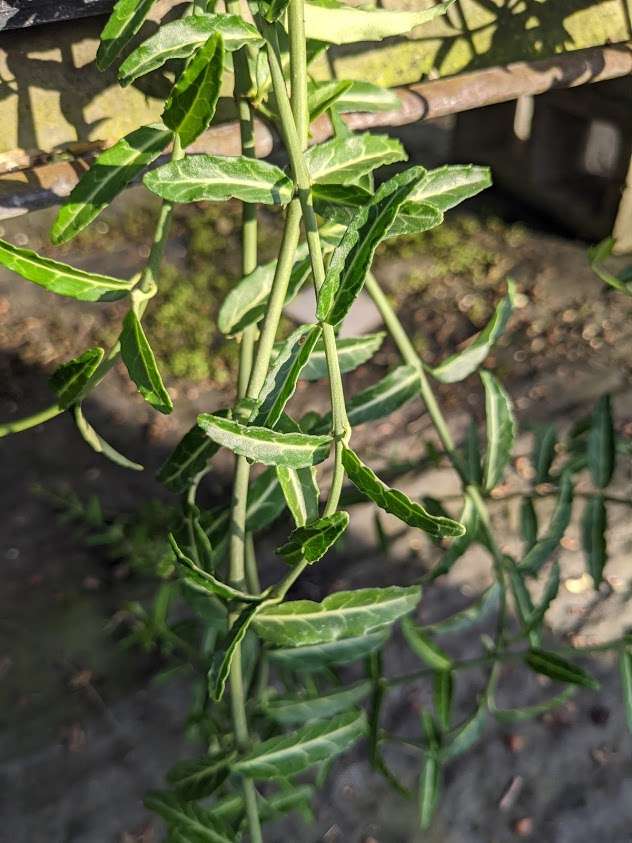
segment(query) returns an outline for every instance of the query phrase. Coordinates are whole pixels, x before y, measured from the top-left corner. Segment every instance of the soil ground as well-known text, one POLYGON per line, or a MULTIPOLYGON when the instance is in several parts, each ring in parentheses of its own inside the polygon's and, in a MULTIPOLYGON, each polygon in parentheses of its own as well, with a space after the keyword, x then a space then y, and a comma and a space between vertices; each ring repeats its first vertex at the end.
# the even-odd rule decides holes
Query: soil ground
MULTIPOLYGON (((8 843, 145 843, 162 839, 159 825, 142 807, 143 792, 162 783, 164 772, 176 760, 194 753, 181 736, 189 687, 176 681, 157 683, 158 657, 120 648, 115 623, 124 604, 149 597, 154 585, 108 545, 93 543, 97 528, 79 528, 52 496, 61 493, 99 499, 108 524, 127 520, 150 502, 173 503, 154 477, 157 468, 199 411, 213 411, 231 399, 221 371, 177 375, 181 337, 174 336, 167 365, 177 410, 168 419, 151 414, 118 367, 87 404, 88 417, 113 445, 146 467, 144 473, 127 472, 101 458, 79 439, 68 416, 0 442, 3 584, 0 594, 0 718, 3 766, 0 775, 0 841, 8 843)), ((444 232, 381 253, 376 269, 430 363, 444 357, 484 324, 511 274, 519 284, 519 305, 506 337, 488 363, 502 376, 523 425, 554 420, 563 429, 587 413, 605 391, 613 394, 618 432, 627 436, 632 428, 630 365, 632 301, 604 288, 588 268, 586 246, 547 232, 499 222, 484 204, 473 213, 453 217, 444 232)), ((514 726, 489 723, 482 742, 447 768, 442 802, 431 831, 418 832, 415 800, 403 800, 354 753, 342 757, 315 807, 316 820, 309 826, 294 818, 268 830, 269 841, 503 843, 527 838, 543 843, 632 842, 632 769, 618 676, 610 655, 586 664, 603 683, 600 693, 581 692, 557 712, 514 726)), ((16 418, 44 406, 50 398, 46 377, 57 364, 113 330, 119 315, 116 306, 90 307, 55 298, 7 273, 0 273, 0 418, 16 418)), ((607 581, 596 595, 585 578, 577 511, 560 555, 563 585, 550 613, 550 639, 592 643, 617 636, 632 620, 629 558, 632 533, 627 507, 611 508, 607 581)), ((371 509, 357 505, 343 551, 306 576, 299 587, 303 596, 316 597, 349 584, 409 583, 432 564, 438 550, 409 532, 395 535, 386 558, 375 540, 371 509)), ((356 445, 376 467, 423 457, 434 438, 422 406, 413 401, 387 421, 357 430, 356 445)), ((472 551, 424 595, 421 618, 439 618, 474 599, 490 581, 488 561, 472 551)), ((64 257, 112 274, 130 274, 141 264, 147 239, 143 224, 124 241, 106 216, 98 253, 92 241, 64 257)), ((476 378, 438 391, 456 437, 462 436, 470 414, 482 421, 480 389, 476 378)), ((401 735, 418 735, 418 709, 431 698, 429 686, 393 692, 385 716, 401 735)), ((505 668, 499 704, 506 706, 538 701, 557 691, 551 683, 526 680, 524 670, 505 668)), ((412 495, 451 496, 459 490, 451 472, 441 464, 423 473, 411 472, 399 484, 412 495)), ((183 285, 197 266, 191 250, 192 232, 184 217, 168 247, 168 258, 183 285)), ((48 215, 39 215, 4 226, 8 240, 41 249, 48 215)), ((370 365, 348 378, 350 394, 382 376, 397 360, 388 342, 370 365)), ((494 524, 509 549, 517 547, 517 500, 493 503, 494 524)), ((456 707, 461 718, 470 713, 484 677, 474 670, 459 677, 456 707)), ((399 750, 387 757, 401 783, 414 789, 420 758, 399 750)), ((226 500, 228 459, 220 459, 203 492, 207 504, 226 500)), ((390 675, 416 668, 415 660, 395 638, 385 658, 390 675)), ((508 480, 508 491, 525 486, 524 459, 532 438, 524 432, 508 480)), ((226 241, 220 275, 234 278, 233 233, 215 219, 215 235, 226 241)), ((469 633, 446 640, 446 647, 459 659, 479 650, 478 636, 469 633)), ((326 401, 325 387, 304 386, 294 399, 304 408, 326 401)), ((632 483, 629 462, 618 469, 615 492, 629 499, 632 483)), ((148 209, 130 193, 125 201, 141 219, 148 209)), ((264 567, 276 542, 274 534, 264 541, 264 567)))

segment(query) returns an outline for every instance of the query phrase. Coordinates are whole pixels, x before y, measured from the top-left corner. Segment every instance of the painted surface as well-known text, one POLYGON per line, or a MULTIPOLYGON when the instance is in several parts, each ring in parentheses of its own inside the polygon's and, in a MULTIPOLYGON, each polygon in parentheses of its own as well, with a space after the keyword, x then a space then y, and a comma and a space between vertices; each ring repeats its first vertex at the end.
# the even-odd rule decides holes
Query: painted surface
MULTIPOLYGON (((61 150, 73 143, 114 139, 144 123, 158 119, 162 109, 158 96, 167 91, 171 83, 169 73, 160 72, 124 90, 117 85, 114 72, 99 73, 92 64, 103 19, 96 18, 2 33, 0 39, 0 155, 15 150, 61 150)), ((447 17, 411 34, 410 38, 390 39, 378 45, 354 45, 334 50, 332 66, 337 77, 368 78, 385 85, 408 84, 429 76, 443 76, 515 60, 549 56, 580 48, 628 40, 631 36, 628 0, 457 0, 447 17)), ((139 39, 153 33, 160 19, 169 19, 177 0, 158 0, 153 9, 153 19, 147 23, 139 39)), ((385 6, 419 8, 419 0, 386 0, 385 6)), ((315 75, 325 77, 332 71, 323 61, 313 67, 315 75)), ((226 109, 220 109, 220 116, 226 116, 226 109)))

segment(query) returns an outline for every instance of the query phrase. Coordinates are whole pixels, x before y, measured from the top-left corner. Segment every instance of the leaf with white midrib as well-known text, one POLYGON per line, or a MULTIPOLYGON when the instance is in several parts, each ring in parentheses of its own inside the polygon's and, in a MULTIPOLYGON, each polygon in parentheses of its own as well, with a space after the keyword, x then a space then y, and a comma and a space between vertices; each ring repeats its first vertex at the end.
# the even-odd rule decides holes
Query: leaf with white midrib
POLYGON ((486 490, 490 490, 501 480, 504 469, 510 459, 515 439, 516 428, 511 405, 509 397, 497 379, 489 372, 485 371, 479 373, 485 389, 487 446, 484 469, 484 486, 486 490))
POLYGON ((389 637, 389 627, 382 627, 373 632, 358 636, 338 639, 334 641, 321 644, 293 647, 278 648, 269 650, 268 655, 270 660, 286 669, 295 670, 302 673, 312 671, 316 672, 331 666, 346 664, 369 655, 383 647, 389 637))
POLYGON ((355 182, 359 178, 380 166, 406 160, 407 156, 403 146, 396 140, 387 136, 366 133, 343 138, 335 138, 309 148, 305 154, 305 161, 313 181, 322 184, 346 184, 355 182))
POLYGON ((173 403, 160 375, 154 354, 144 332, 139 319, 134 310, 130 310, 123 321, 123 328, 119 339, 122 359, 131 378, 144 398, 157 410, 168 415, 173 409, 173 403))
POLYGON ((363 680, 349 686, 318 696, 308 696, 301 698, 274 698, 264 705, 264 710, 267 716, 284 725, 295 724, 334 716, 357 704, 367 697, 371 690, 371 681, 363 680))
POLYGON ((182 803, 173 793, 162 791, 150 791, 144 799, 145 806, 161 816, 168 824, 186 833, 194 834, 195 843, 234 843, 234 838, 233 840, 225 835, 220 825, 216 823, 212 816, 212 813, 198 805, 190 803, 182 803))
MULTIPOLYGON (((381 346, 385 336, 384 331, 357 337, 344 337, 337 341, 337 351, 340 370, 343 374, 353 370, 371 358, 381 346)), ((327 377, 327 371, 326 356, 323 341, 319 340, 311 354, 309 360, 301 373, 301 378, 307 380, 316 380, 327 377)))
POLYGON ((267 778, 284 777, 298 773, 312 766, 316 763, 333 758, 347 749, 366 732, 366 719, 364 713, 356 710, 352 710, 331 720, 307 726, 294 733, 270 739, 257 746, 246 756, 234 764, 234 771, 249 778, 267 778))
POLYGON ((58 397, 58 402, 61 407, 67 408, 80 398, 84 389, 99 366, 105 354, 104 349, 100 347, 94 347, 88 349, 80 355, 58 367, 49 379, 50 386, 56 393, 58 397))

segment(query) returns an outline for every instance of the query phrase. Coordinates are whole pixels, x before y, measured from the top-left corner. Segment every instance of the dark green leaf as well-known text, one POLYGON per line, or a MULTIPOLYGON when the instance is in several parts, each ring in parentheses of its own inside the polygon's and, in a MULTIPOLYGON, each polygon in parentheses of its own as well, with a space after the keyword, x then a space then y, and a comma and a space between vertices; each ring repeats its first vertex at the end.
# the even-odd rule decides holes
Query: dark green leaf
POLYGON ((460 518, 460 522, 465 529, 465 533, 456 539, 445 552, 439 562, 431 572, 430 578, 434 580, 450 571, 452 567, 476 539, 478 531, 479 519, 477 510, 470 498, 466 496, 463 510, 460 518))
POLYGON ((107 69, 133 36, 141 27, 155 0, 117 0, 109 18, 100 35, 100 42, 96 58, 96 65, 99 70, 107 69))
POLYGON ((305 154, 306 163, 312 179, 315 183, 341 185, 352 184, 362 176, 371 172, 378 167, 407 159, 407 154, 399 141, 388 136, 363 133, 340 139, 335 138, 309 148, 305 154))
POLYGON ((164 385, 157 366, 154 354, 144 333, 141 323, 134 311, 130 310, 125 317, 120 338, 121 356, 131 378, 146 401, 161 413, 168 414, 172 412, 173 406, 171 398, 164 385))
POLYGON ((277 548, 276 552, 281 555, 286 563, 293 566, 304 560, 309 564, 313 564, 320 559, 335 545, 347 528, 350 519, 346 512, 339 511, 329 516, 325 516, 309 523, 304 526, 300 526, 292 532, 287 543, 277 548))
POLYGON ((237 15, 213 14, 205 14, 185 17, 162 26, 157 33, 145 41, 128 56, 119 69, 119 79, 123 85, 127 85, 135 79, 160 67, 168 60, 187 58, 212 35, 217 32, 222 35, 225 49, 230 52, 246 45, 254 46, 263 42, 257 29, 237 15))
POLYGON ((283 648, 270 650, 267 655, 271 661, 285 668, 299 672, 319 671, 333 666, 344 665, 362 659, 383 647, 389 636, 389 628, 383 628, 367 634, 316 645, 283 648))
POLYGON ((352 427, 388 416, 418 393, 420 385, 419 371, 413 366, 400 366, 375 384, 356 394, 347 403, 347 416, 352 427))
POLYGON ((333 106, 340 98, 354 84, 350 81, 330 80, 318 82, 310 81, 308 84, 308 106, 310 123, 323 113, 333 106))
POLYGON ((331 444, 331 438, 327 436, 316 436, 299 433, 282 433, 257 426, 246 426, 233 421, 209 414, 203 414, 198 417, 198 424, 212 440, 237 454, 267 465, 283 465, 292 468, 301 468, 321 462, 328 456, 331 444))
POLYGON ((332 717, 358 704, 367 697, 371 689, 371 684, 367 679, 341 689, 333 691, 325 695, 294 698, 274 698, 265 704, 264 710, 269 717, 283 725, 290 725, 303 723, 312 720, 320 720, 332 717))
POLYGON ((179 798, 186 802, 193 801, 204 798, 212 793, 223 783, 229 772, 229 766, 234 758, 234 754, 222 752, 217 754, 204 757, 200 759, 183 761, 176 764, 167 775, 167 780, 179 798))
POLYGON ((425 171, 422 167, 412 167, 387 181, 379 188, 371 202, 360 210, 347 229, 339 245, 334 250, 318 300, 317 315, 320 320, 336 325, 342 321, 362 288, 376 248, 388 232, 401 206, 423 178, 425 171))
POLYGON ((364 713, 356 710, 351 710, 332 719, 306 726, 296 732, 278 737, 274 737, 257 745, 251 752, 234 764, 234 771, 248 778, 267 779, 295 775, 319 762, 325 761, 340 754, 353 745, 366 731, 366 719, 364 713))
POLYGON ((312 521, 318 518, 319 496, 319 491, 316 481, 315 472, 312 467, 297 470, 283 466, 276 466, 277 477, 287 504, 297 527, 304 526, 308 521, 312 521))
POLYGON ((39 255, 31 250, 17 247, 0 239, 0 264, 28 280, 54 293, 83 301, 95 302, 100 301, 112 301, 128 296, 134 282, 114 278, 84 271, 39 255))
POLYGON ((490 372, 482 371, 480 375, 485 391, 486 421, 487 448, 485 456, 484 473, 484 485, 486 490, 490 490, 500 482, 505 468, 510 459, 516 437, 516 428, 510 398, 498 381, 490 372))
POLYGON ((68 241, 93 221, 112 201, 115 197, 141 173, 143 169, 155 160, 170 142, 173 134, 160 125, 149 125, 135 130, 119 140, 116 144, 100 154, 81 178, 61 207, 51 229, 51 239, 53 243, 58 244, 68 241))
POLYGON ((57 395, 59 405, 66 409, 81 398, 84 389, 104 357, 104 349, 97 347, 88 349, 80 355, 58 367, 49 379, 50 386, 57 395))
POLYGON ((80 405, 76 404, 73 409, 74 416, 77 427, 82 437, 94 450, 113 462, 125 468, 132 470, 139 471, 143 471, 143 466, 130 460, 116 450, 99 435, 84 417, 80 405))
POLYGON ((520 530, 525 546, 527 553, 534 546, 537 541, 538 531, 538 523, 536 511, 531 497, 526 497, 521 501, 520 512, 520 530))
POLYGON ((420 827, 424 831, 429 829, 438 803, 441 784, 442 770, 440 761, 436 754, 432 752, 428 752, 425 756, 420 780, 419 791, 419 809, 420 827))
POLYGON ((545 588, 539 603, 532 611, 530 617, 528 617, 525 632, 529 633, 539 627, 543 620, 551 604, 556 597, 559 591, 560 581, 560 569, 559 565, 556 561, 552 566, 545 588))
POLYGON ((429 369, 433 376, 442 383, 453 383, 462 381, 477 369, 487 356, 493 346, 504 330, 514 307, 516 289, 513 281, 509 280, 507 284, 508 290, 506 295, 497 307, 494 316, 480 334, 464 349, 448 358, 436 367, 429 369))
MULTIPOLYGON (((372 357, 380 348, 385 336, 383 332, 356 337, 347 337, 337 340, 338 361, 341 373, 351 372, 372 357)), ((324 346, 320 339, 312 352, 308 362, 301 373, 301 378, 312 381, 327 377, 327 367, 324 346)))
POLYGON ((143 180, 147 188, 162 198, 177 203, 186 203, 202 201, 223 201, 232 198, 251 203, 286 205, 291 200, 294 190, 292 182, 282 170, 270 163, 243 156, 190 155, 162 166, 146 174, 143 180))
POLYGON ((262 609, 261 604, 254 603, 244 608, 234 622, 224 643, 222 649, 214 654, 208 674, 209 695, 217 702, 221 700, 230 671, 231 663, 237 649, 243 640, 256 615, 262 609))
POLYGON ((221 34, 216 32, 195 53, 176 82, 166 102, 162 117, 164 123, 178 135, 183 148, 188 147, 209 125, 214 115, 220 91, 223 72, 224 49, 221 34))
POLYGON ((543 703, 525 707, 512 709, 498 709, 494 707, 490 708, 491 712, 495 718, 501 722, 506 723, 520 722, 537 717, 562 705, 568 701, 574 694, 577 689, 573 686, 569 686, 560 694, 543 703))
POLYGON ((151 791, 145 798, 144 803, 148 810, 153 811, 158 814, 172 827, 183 833, 185 842, 189 839, 186 835, 191 835, 195 843, 234 843, 234 838, 227 837, 223 828, 213 817, 209 811, 197 805, 183 802, 174 794, 166 791, 151 791))
POLYGON ((588 440, 588 462, 592 478, 595 485, 604 489, 611 481, 615 465, 615 439, 610 396, 606 395, 601 398, 597 404, 592 416, 588 440))
POLYGON ((599 683, 584 670, 556 654, 539 649, 531 649, 525 659, 526 664, 536 672, 547 676, 557 681, 595 689, 599 688, 599 683))
POLYGON ((491 614, 497 610, 499 604, 500 590, 497 584, 494 584, 483 593, 480 598, 466 608, 451 615, 445 619, 426 625, 422 629, 426 632, 434 634, 444 634, 461 632, 484 620, 491 614))
POLYGON ((539 484, 549 482, 550 478, 550 471, 555 455, 555 451, 557 438, 555 425, 549 424, 538 428, 534 437, 534 447, 532 459, 535 470, 534 484, 539 484))
POLYGON ((430 667, 438 671, 451 671, 453 666, 453 660, 439 647, 432 641, 427 636, 409 617, 405 617, 401 623, 402 631, 407 642, 413 652, 426 664, 430 667))
POLYGON ((332 184, 314 184, 312 191, 312 196, 315 212, 330 223, 336 223, 347 226, 355 219, 359 209, 371 201, 372 193, 358 184, 348 184, 344 185, 332 184))
POLYGON ((593 580, 594 589, 598 589, 603 579, 603 571, 607 561, 606 531, 607 527, 607 511, 603 495, 593 495, 586 503, 582 519, 582 542, 587 568, 593 580))
POLYGON ((434 673, 433 680, 433 697, 436 714, 441 728, 445 731, 449 730, 450 725, 453 700, 453 693, 454 675, 452 670, 439 670, 434 673))
POLYGON ((219 448, 217 444, 211 441, 202 429, 196 424, 184 436, 158 472, 157 477, 167 488, 176 493, 184 493, 193 481, 206 467, 209 461, 219 448))
POLYGON ((343 464, 349 478, 359 490, 380 507, 410 526, 421 529, 433 536, 461 536, 466 532, 462 524, 451 519, 440 517, 435 517, 426 512, 420 505, 413 501, 401 491, 391 489, 378 478, 373 471, 362 463, 354 452, 346 447, 343 452, 343 464))
POLYGON ((562 473, 558 500, 546 533, 529 551, 524 558, 520 567, 526 574, 535 575, 559 545, 570 520, 572 510, 573 488, 572 475, 568 472, 562 473))
POLYGON ((392 586, 384 588, 368 588, 332 593, 320 603, 307 600, 300 600, 265 606, 255 619, 255 632, 266 641, 280 647, 295 647, 321 644, 366 634, 393 623, 401 617, 413 610, 420 600, 421 590, 419 586, 401 587, 392 586))
POLYGON ((469 718, 458 728, 455 731, 449 742, 443 747, 442 754, 444 761, 448 761, 469 750, 482 736, 485 730, 487 723, 487 705, 485 700, 479 706, 474 714, 469 718))
POLYGON ((198 565, 182 552, 173 535, 169 534, 169 542, 179 564, 181 574, 191 587, 204 592, 214 594, 226 601, 236 600, 240 602, 259 603, 263 599, 261 595, 248 594, 222 582, 198 565))

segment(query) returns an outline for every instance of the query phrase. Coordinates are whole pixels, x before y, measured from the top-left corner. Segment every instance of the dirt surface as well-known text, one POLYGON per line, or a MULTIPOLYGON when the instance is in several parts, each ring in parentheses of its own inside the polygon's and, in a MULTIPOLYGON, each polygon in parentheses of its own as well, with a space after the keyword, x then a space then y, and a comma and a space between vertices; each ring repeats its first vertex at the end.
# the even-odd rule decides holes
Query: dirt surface
MULTIPOLYGON (((132 573, 124 558, 113 558, 110 546, 88 542, 93 533, 59 517, 59 507, 49 496, 64 486, 83 499, 97 495, 109 521, 151 500, 172 501, 154 478, 156 469, 199 410, 213 411, 231 399, 220 381, 171 378, 177 411, 167 418, 151 414, 118 367, 86 405, 88 417, 113 445, 146 467, 143 473, 126 472, 98 456, 79 439, 68 416, 0 442, 3 584, 0 594, 0 714, 3 767, 0 773, 0 841, 8 843, 146 843, 161 839, 160 825, 142 807, 143 792, 162 783, 165 769, 195 751, 180 735, 189 700, 186 683, 156 681, 158 657, 120 648, 115 620, 123 605, 151 594, 152 582, 132 573)), ((519 283, 520 297, 508 334, 488 363, 502 376, 522 422, 557 421, 563 428, 586 413, 603 392, 613 392, 618 431, 627 435, 632 427, 630 364, 632 301, 604 289, 588 268, 584 245, 481 217, 463 216, 444 233, 381 254, 376 268, 431 363, 453 350, 486 322, 509 274, 519 283)), ((269 829, 267 841, 505 843, 525 838, 547 843, 632 842, 632 770, 617 673, 609 655, 585 663, 603 682, 600 693, 581 692, 557 712, 511 727, 489 722, 482 742, 446 770, 443 799, 431 832, 417 831, 416 802, 399 797, 366 766, 360 751, 338 761, 327 789, 317 798, 315 822, 307 827, 298 818, 269 829)), ((91 307, 60 300, 3 272, 0 276, 0 418, 17 418, 44 406, 51 396, 45 379, 53 367, 117 324, 117 306, 91 307)), ((617 636, 632 620, 629 562, 632 532, 626 507, 611 507, 607 581, 596 596, 585 579, 577 510, 560 555, 563 585, 550 613, 550 639, 592 643, 617 636)), ((410 583, 432 564, 437 548, 384 519, 386 530, 396 533, 387 559, 376 544, 371 508, 357 505, 343 550, 306 575, 299 591, 312 599, 349 584, 410 583)), ((434 438, 422 406, 413 401, 387 421, 358 430, 354 441, 375 467, 423 457, 434 438)), ((427 622, 471 602, 490 581, 489 561, 471 550, 446 578, 427 590, 419 616, 427 622)), ((431 687, 424 684, 391 693, 385 720, 401 736, 419 736, 419 708, 430 701, 431 687)), ((480 388, 475 376, 458 387, 441 387, 440 395, 456 438, 462 436, 470 413, 482 420, 480 388)), ((539 701, 559 691, 549 681, 533 681, 515 666, 504 669, 498 703, 504 707, 539 701)), ((106 251, 81 262, 114 274, 133 273, 143 260, 143 229, 125 250, 113 236, 106 251)), ((399 484, 412 495, 453 496, 459 489, 452 473, 441 465, 420 474, 405 475, 399 484)), ((516 549, 518 499, 493 503, 493 519, 508 550, 516 549)), ((386 343, 372 365, 348 378, 351 393, 382 376, 397 358, 386 343)), ((483 684, 483 673, 473 670, 458 677, 457 714, 467 717, 483 684)), ((401 783, 415 789, 420 758, 399 747, 387 757, 401 783)), ((206 504, 225 501, 228 460, 222 457, 203 490, 206 504)), ((45 221, 34 219, 6 226, 7 238, 37 246, 45 221)), ((415 659, 394 639, 385 659, 390 676, 417 668, 415 659)), ((167 250, 171 263, 185 274, 190 257, 186 229, 180 229, 167 250)), ((530 435, 523 433, 505 492, 525 487, 522 457, 530 450, 530 435)), ((470 633, 445 639, 445 647, 459 659, 480 651, 479 637, 470 633)), ((294 400, 304 409, 326 400, 325 387, 302 386, 294 400)), ((621 464, 614 492, 628 498, 632 487, 629 465, 621 464)), ((274 535, 264 540, 263 568, 271 563, 274 535)), ((550 502, 541 503, 543 521, 550 502)))

